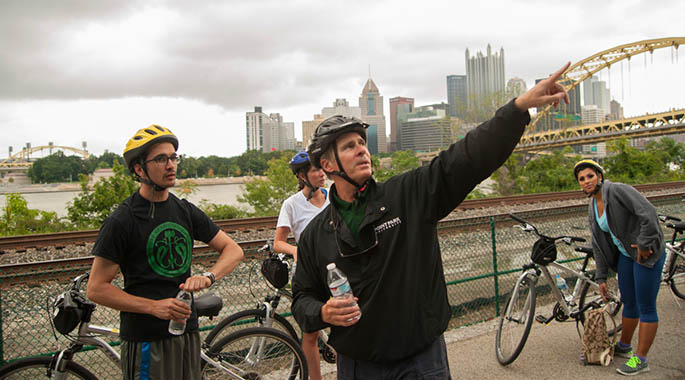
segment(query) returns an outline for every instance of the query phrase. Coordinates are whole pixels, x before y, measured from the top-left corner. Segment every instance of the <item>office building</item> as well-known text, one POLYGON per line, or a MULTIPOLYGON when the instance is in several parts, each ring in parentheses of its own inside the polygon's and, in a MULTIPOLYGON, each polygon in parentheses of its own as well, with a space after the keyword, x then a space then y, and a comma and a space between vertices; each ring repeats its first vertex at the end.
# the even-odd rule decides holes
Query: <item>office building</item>
POLYGON ((370 125, 367 130, 367 146, 371 154, 383 153, 387 152, 387 146, 386 125, 383 104, 383 98, 380 94, 379 90, 371 78, 369 78, 363 88, 359 101, 359 106, 361 109, 361 120, 370 125))
POLYGON ((414 108, 414 98, 396 97, 389 99, 390 134, 389 152, 393 152, 399 150, 399 142, 401 139, 398 128, 399 124, 398 116, 412 112, 414 108))
POLYGON ((448 146, 456 139, 455 132, 452 128, 453 120, 447 113, 449 107, 443 103, 446 107, 441 108, 430 105, 426 106, 416 107, 413 112, 398 114, 399 126, 401 139, 399 149, 402 150, 411 150, 419 152, 432 152, 448 146))
POLYGON ((586 79, 582 82, 583 88, 583 95, 584 105, 596 105, 602 112, 602 116, 608 115, 610 112, 610 92, 605 81, 600 80, 595 76, 586 79))
POLYGON ((610 120, 621 120, 625 118, 623 108, 619 102, 615 100, 611 100, 610 103, 610 112, 607 118, 610 120))
POLYGON ((260 150, 265 153, 270 151, 295 149, 294 127, 294 123, 290 122, 284 122, 280 113, 265 114, 260 106, 255 106, 253 112, 246 112, 246 143, 247 150, 260 150))
POLYGON ((479 99, 489 94, 502 93, 505 91, 505 74, 504 51, 502 47, 499 53, 493 54, 489 43, 487 47, 486 56, 479 52, 474 57, 470 56, 469 49, 465 50, 466 71, 468 96, 479 99))
POLYGON ((466 75, 449 75, 446 77, 447 97, 447 102, 449 105, 449 110, 448 114, 453 117, 458 117, 463 118, 467 105, 467 79, 466 75))
POLYGON ((352 108, 345 98, 338 98, 332 103, 332 107, 323 107, 320 114, 313 115, 313 120, 303 121, 302 124, 302 141, 305 148, 307 147, 316 128, 322 121, 331 116, 336 115, 341 115, 347 117, 353 117, 361 120, 361 108, 352 106, 352 108))

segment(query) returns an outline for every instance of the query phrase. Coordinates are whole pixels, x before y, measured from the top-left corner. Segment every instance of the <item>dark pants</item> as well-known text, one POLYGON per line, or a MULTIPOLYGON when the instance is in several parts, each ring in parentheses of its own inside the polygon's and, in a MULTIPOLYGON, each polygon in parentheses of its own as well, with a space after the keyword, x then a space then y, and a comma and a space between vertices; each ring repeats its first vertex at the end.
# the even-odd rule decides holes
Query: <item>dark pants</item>
POLYGON ((441 335, 438 339, 422 351, 408 358, 389 363, 376 363, 353 359, 340 354, 337 357, 337 376, 338 380, 360 380, 364 379, 383 380, 397 380, 401 379, 410 380, 451 380, 444 336, 441 335))

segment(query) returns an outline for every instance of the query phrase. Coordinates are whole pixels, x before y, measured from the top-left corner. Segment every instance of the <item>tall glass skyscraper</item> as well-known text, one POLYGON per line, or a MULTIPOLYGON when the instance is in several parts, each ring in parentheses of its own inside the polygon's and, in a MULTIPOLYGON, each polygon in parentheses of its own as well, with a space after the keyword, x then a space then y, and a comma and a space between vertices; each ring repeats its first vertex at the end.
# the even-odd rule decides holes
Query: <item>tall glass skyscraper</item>
POLYGON ((467 79, 466 75, 449 75, 446 77, 447 91, 447 102, 449 105, 449 109, 448 114, 453 117, 462 117, 467 104, 467 79))

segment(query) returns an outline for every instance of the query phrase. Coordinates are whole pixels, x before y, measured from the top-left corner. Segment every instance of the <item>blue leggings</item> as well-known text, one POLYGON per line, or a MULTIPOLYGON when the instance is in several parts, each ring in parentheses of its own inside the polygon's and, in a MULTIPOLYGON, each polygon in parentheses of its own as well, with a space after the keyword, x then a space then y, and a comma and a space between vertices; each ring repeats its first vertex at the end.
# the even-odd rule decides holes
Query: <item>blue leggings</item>
POLYGON ((619 254, 618 269, 618 283, 623 303, 623 317, 630 318, 639 318, 641 322, 658 322, 658 318, 656 306, 657 295, 660 287, 661 275, 666 254, 662 254, 661 258, 656 262, 653 268, 646 267, 639 264, 632 259, 622 254, 619 254))

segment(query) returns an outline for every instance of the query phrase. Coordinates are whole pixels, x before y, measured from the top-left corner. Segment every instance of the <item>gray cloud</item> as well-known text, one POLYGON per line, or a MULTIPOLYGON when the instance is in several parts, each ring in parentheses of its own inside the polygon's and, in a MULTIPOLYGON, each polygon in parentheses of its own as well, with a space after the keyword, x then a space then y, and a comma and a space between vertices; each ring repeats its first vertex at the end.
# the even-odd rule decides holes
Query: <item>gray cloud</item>
MULTIPOLYGON (((406 96, 435 101, 445 97, 445 75, 464 73, 464 50, 483 51, 489 42, 496 51, 503 46, 507 57, 507 76, 520 76, 530 81, 552 71, 567 60, 579 60, 600 50, 634 39, 662 36, 664 25, 645 23, 639 32, 629 20, 632 12, 641 12, 643 20, 674 12, 655 9, 652 3, 592 2, 553 5, 540 1, 478 5, 475 11, 450 2, 408 3, 399 2, 239 1, 157 1, 141 3, 132 1, 3 1, 0 7, 0 62, 0 99, 102 99, 132 96, 161 96, 191 98, 233 110, 246 110, 258 103, 273 109, 315 102, 326 105, 336 96, 358 96, 371 64, 372 75, 385 97, 406 96), (96 25, 126 32, 127 22, 144 13, 157 11, 163 30, 156 32, 154 22, 140 35, 123 35, 124 47, 107 40, 90 50, 74 40, 87 37, 96 25)), ((684 8, 679 2, 672 1, 670 7, 684 8)))

